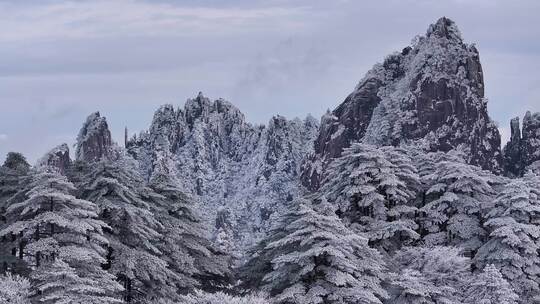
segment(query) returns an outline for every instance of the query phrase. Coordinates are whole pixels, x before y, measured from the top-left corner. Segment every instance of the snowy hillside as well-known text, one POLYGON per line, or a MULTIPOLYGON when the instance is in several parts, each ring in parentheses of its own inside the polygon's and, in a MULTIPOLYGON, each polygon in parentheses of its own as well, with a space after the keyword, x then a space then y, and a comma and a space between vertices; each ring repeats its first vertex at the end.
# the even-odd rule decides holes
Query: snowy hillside
POLYGON ((318 129, 318 122, 313 118, 288 120, 281 116, 274 116, 266 126, 249 124, 245 119, 243 114, 230 103, 221 99, 212 102, 200 93, 196 98, 187 100, 184 108, 174 109, 173 105, 166 105, 157 110, 149 130, 144 132, 128 141, 127 146, 128 153, 140 162, 140 168, 147 180, 152 180, 153 176, 164 173, 171 174, 182 189, 196 197, 201 204, 201 212, 214 230, 213 235, 228 250, 244 249, 265 234, 269 226, 271 215, 301 194, 298 177, 302 160, 312 149, 312 143, 318 129))

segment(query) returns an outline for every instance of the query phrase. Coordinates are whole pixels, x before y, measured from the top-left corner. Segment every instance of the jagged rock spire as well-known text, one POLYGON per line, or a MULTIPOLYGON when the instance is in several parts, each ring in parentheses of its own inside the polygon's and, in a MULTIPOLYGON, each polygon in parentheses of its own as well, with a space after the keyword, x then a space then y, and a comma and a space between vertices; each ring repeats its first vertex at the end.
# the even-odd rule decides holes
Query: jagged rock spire
POLYGON ((360 82, 352 93, 335 109, 323 117, 319 135, 315 143, 315 154, 305 163, 302 175, 303 184, 310 189, 314 190, 318 188, 326 166, 354 141, 359 141, 376 145, 398 145, 404 142, 414 143, 429 151, 448 151, 454 149, 465 149, 469 163, 497 172, 501 169, 500 135, 496 126, 487 113, 487 105, 484 96, 484 81, 478 51, 474 46, 464 43, 459 30, 454 22, 448 18, 442 17, 429 27, 425 35, 418 38, 411 46, 404 48, 402 52, 390 55, 383 62, 374 66, 360 82))
POLYGON ((113 144, 110 131, 105 117, 101 117, 99 112, 96 112, 89 115, 82 127, 77 138, 76 149, 76 159, 90 162, 97 161, 103 158, 109 158, 113 156, 113 144))
POLYGON ((126 125, 124 132, 124 148, 127 148, 128 142, 128 129, 126 125))
POLYGON ((512 119, 510 123, 511 131, 511 138, 504 148, 504 167, 506 175, 511 176, 520 176, 524 174, 528 166, 537 161, 540 160, 540 113, 535 113, 533 114, 528 110, 524 116, 522 130, 520 130, 519 118, 517 117, 512 119))
POLYGON ((68 144, 64 143, 52 149, 41 158, 37 162, 36 166, 38 167, 43 166, 47 166, 52 167, 57 169, 60 174, 64 174, 71 164, 71 159, 69 153, 69 149, 68 144))
POLYGON ((519 117, 513 117, 515 118, 511 119, 510 125, 511 131, 511 141, 516 141, 521 139, 521 133, 520 126, 519 117))
POLYGON ((296 119, 289 120, 279 115, 271 118, 267 126, 249 124, 240 110, 224 99, 211 100, 200 93, 195 97, 187 100, 183 108, 177 108, 171 105, 161 106, 155 113, 149 130, 129 142, 127 152, 139 162, 143 174, 146 179, 152 180, 154 176, 164 173, 171 175, 182 189, 200 200, 205 219, 210 224, 215 224, 216 239, 229 238, 237 240, 240 247, 248 246, 270 227, 272 213, 299 195, 298 179, 301 162, 311 148, 318 129, 318 122, 310 116, 304 120, 296 119))
POLYGON ((427 37, 434 36, 441 38, 445 38, 462 42, 461 33, 458 28, 454 21, 446 17, 442 17, 435 23, 430 25, 426 34, 427 37))

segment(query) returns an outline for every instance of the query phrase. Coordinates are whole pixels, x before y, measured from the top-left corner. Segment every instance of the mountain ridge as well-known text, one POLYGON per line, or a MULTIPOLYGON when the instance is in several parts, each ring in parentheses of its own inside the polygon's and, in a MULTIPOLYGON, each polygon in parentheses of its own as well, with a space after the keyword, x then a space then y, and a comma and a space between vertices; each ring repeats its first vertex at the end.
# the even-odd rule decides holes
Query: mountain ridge
MULTIPOLYGON (((200 93, 194 98, 188 99, 183 108, 167 104, 157 109, 148 129, 126 140, 124 151, 138 163, 141 174, 149 182, 155 174, 165 173, 173 176, 180 187, 200 201, 205 219, 214 229, 213 237, 226 251, 235 252, 250 246, 268 231, 272 215, 297 197, 318 189, 327 167, 346 148, 355 141, 381 146, 415 145, 423 151, 442 151, 459 150, 468 156, 467 162, 499 174, 511 172, 507 162, 519 161, 519 171, 540 158, 534 152, 535 142, 540 136, 540 124, 535 123, 537 115, 527 114, 526 138, 514 134, 505 151, 518 151, 514 154, 507 152, 503 162, 498 129, 488 115, 484 89, 483 74, 478 51, 474 45, 465 44, 457 27, 450 19, 443 17, 429 27, 425 35, 417 38, 412 44, 375 65, 358 84, 350 95, 332 111, 322 116, 320 123, 312 117, 288 119, 276 114, 266 125, 248 123, 242 112, 231 103, 223 99, 211 100, 200 93), (521 146, 529 147, 525 153, 521 146)), ((122 150, 112 142, 106 119, 97 112, 90 115, 78 136, 76 159, 92 162, 101 158, 114 159, 122 150)), ((65 160, 61 164, 63 171, 70 161, 65 160)))

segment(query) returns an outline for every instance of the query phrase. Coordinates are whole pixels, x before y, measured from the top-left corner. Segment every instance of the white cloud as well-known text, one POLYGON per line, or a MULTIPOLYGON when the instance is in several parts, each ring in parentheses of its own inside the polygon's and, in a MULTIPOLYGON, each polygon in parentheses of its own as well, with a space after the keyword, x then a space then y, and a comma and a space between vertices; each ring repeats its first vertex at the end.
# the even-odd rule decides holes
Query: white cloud
POLYGON ((301 27, 301 23, 296 17, 303 15, 305 11, 300 7, 273 7, 253 8, 231 7, 196 7, 182 6, 165 3, 147 3, 139 1, 125 0, 115 1, 65 2, 54 3, 48 2, 44 4, 36 3, 29 5, 9 3, 0 3, 0 28, 4 29, 0 34, 0 41, 24 41, 28 39, 43 39, 107 37, 118 35, 142 36, 147 35, 168 35, 183 36, 198 35, 202 33, 217 35, 231 33, 243 32, 255 29, 262 29, 276 31, 301 27))
POLYGON ((8 139, 8 135, 6 134, 0 134, 0 141, 4 141, 8 139))

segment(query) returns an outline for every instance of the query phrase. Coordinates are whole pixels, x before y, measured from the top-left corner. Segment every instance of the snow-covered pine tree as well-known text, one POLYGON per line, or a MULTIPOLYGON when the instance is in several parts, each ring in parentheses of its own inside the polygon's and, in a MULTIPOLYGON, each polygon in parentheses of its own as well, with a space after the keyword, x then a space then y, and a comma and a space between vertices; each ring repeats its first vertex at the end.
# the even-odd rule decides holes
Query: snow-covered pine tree
POLYGON ((414 165, 418 172, 421 184, 418 197, 419 201, 419 207, 423 207, 427 204, 428 198, 427 192, 431 187, 434 182, 432 178, 438 163, 444 161, 449 161, 465 163, 464 156, 453 150, 447 153, 441 152, 431 152, 427 153, 421 150, 412 148, 408 150, 414 165))
POLYGON ((159 231, 164 228, 153 212, 150 202, 143 199, 143 192, 152 191, 145 187, 143 181, 131 160, 126 157, 120 157, 116 160, 101 160, 90 164, 82 162, 76 163, 75 179, 81 182, 79 186, 83 198, 93 202, 97 205, 100 211, 100 218, 111 227, 105 231, 110 244, 105 267, 121 281, 125 289, 123 300, 130 303, 155 303, 166 299, 178 297, 176 284, 180 278, 170 267, 166 260, 162 258, 163 252, 157 245, 163 237, 159 231))
MULTIPOLYGON (((5 162, 0 168, 0 230, 6 227, 11 220, 7 212, 7 207, 10 202, 19 202, 24 199, 24 192, 22 191, 27 180, 30 166, 23 155, 19 153, 11 152, 7 154, 5 162)), ((21 241, 16 235, 7 235, 0 238, 0 273, 8 271, 20 274, 25 274, 29 271, 23 260, 17 257, 18 246, 21 241)))
POLYGON ((517 304, 519 297, 514 291, 506 279, 504 279, 498 269, 493 264, 488 264, 481 273, 478 274, 468 283, 464 296, 463 304, 517 304))
POLYGON ((473 256, 485 239, 486 233, 483 228, 481 211, 484 204, 488 202, 493 195, 494 191, 491 185, 494 181, 490 173, 483 171, 479 168, 460 161, 452 154, 447 155, 436 153, 427 156, 433 160, 433 173, 422 176, 423 184, 429 187, 422 198, 419 221, 422 227, 423 241, 429 245, 453 245, 460 246, 468 254, 473 256))
POLYGON ((385 303, 392 304, 436 304, 433 299, 435 299, 444 295, 444 289, 434 285, 429 279, 424 276, 420 271, 406 268, 399 272, 390 274, 391 287, 389 293, 391 294, 391 298, 385 303))
POLYGON ((239 259, 239 256, 235 254, 236 245, 233 236, 233 232, 231 228, 224 226, 220 226, 222 227, 217 228, 215 234, 214 241, 218 250, 224 253, 229 255, 235 259, 239 259))
POLYGON ((461 299, 461 292, 462 288, 467 281, 469 277, 470 260, 462 256, 459 248, 438 246, 430 247, 405 247, 396 253, 390 264, 396 271, 390 274, 389 285, 388 289, 391 296, 385 303, 392 304, 436 304, 440 303, 451 304, 462 304, 461 299))
MULTIPOLYGON (((394 168, 392 174, 389 174, 387 179, 382 185, 386 194, 386 199, 390 201, 391 208, 388 211, 388 220, 392 222, 397 219, 408 227, 418 227, 414 221, 417 210, 414 200, 421 187, 420 177, 416 168, 411 158, 411 151, 415 148, 405 147, 384 147, 383 152, 385 156, 392 164, 394 168)), ((419 235, 411 235, 412 240, 419 235)))
POLYGON ((30 304, 30 282, 26 278, 8 273, 5 275, 0 275, 0 303, 13 304, 30 304))
POLYGON ((11 152, 7 154, 5 162, 0 168, 0 227, 7 221, 6 214, 5 215, 8 201, 23 188, 22 184, 24 184, 23 180, 27 177, 30 167, 25 158, 21 153, 11 152))
MULTIPOLYGON (((86 303, 90 304, 111 303, 121 303, 120 296, 122 289, 121 285, 116 281, 114 276, 108 273, 101 268, 101 264, 96 263, 87 257, 86 263, 92 263, 88 266, 99 270, 100 275, 84 275, 83 270, 85 268, 78 265, 71 266, 60 258, 49 261, 36 269, 31 274, 31 279, 36 289, 35 293, 39 303, 55 304, 60 303, 86 303)), ((78 255, 79 260, 84 257, 84 253, 72 253, 78 255)))
POLYGON ((6 158, 4 162, 3 167, 23 172, 27 172, 30 168, 30 166, 27 161, 25 156, 23 154, 16 152, 9 152, 6 156, 6 158))
POLYGON ((421 150, 412 150, 412 158, 414 162, 414 166, 417 168, 421 183, 420 190, 417 197, 417 203, 419 210, 416 216, 416 219, 419 224, 419 232, 422 238, 426 237, 431 232, 426 229, 431 226, 430 222, 425 218, 426 213, 421 210, 430 200, 434 200, 437 196, 433 195, 428 195, 428 192, 435 182, 433 179, 433 174, 435 171, 438 163, 444 161, 451 161, 465 163, 465 162, 461 154, 454 153, 454 150, 447 153, 441 152, 431 152, 427 153, 421 150))
POLYGON ((416 231, 417 225, 414 220, 415 210, 414 201, 419 183, 419 178, 410 158, 404 149, 389 147, 378 147, 354 142, 351 147, 344 150, 341 157, 335 160, 330 167, 327 178, 321 192, 327 195, 328 199, 338 207, 338 212, 351 221, 352 227, 361 232, 366 232, 371 242, 380 245, 386 250, 392 250, 419 237, 416 231))
POLYGON ((31 174, 31 181, 24 190, 26 199, 21 202, 13 202, 8 206, 7 211, 11 219, 9 225, 0 231, 0 236, 17 235, 20 240, 18 253, 34 268, 31 274, 35 298, 42 303, 71 303, 76 301, 80 303, 120 303, 117 297, 121 291, 121 286, 116 282, 114 277, 102 269, 101 265, 105 262, 105 245, 107 241, 103 235, 103 229, 107 228, 106 224, 97 219, 97 209, 95 204, 72 196, 76 189, 65 177, 58 174, 51 168, 43 167, 31 174), (63 265, 64 269, 59 269, 56 265, 63 265), (69 275, 62 270, 70 269, 69 275))
POLYGON ((488 241, 479 249, 474 262, 480 269, 492 264, 496 266, 521 297, 520 303, 530 303, 531 299, 540 295, 540 258, 538 254, 540 247, 540 181, 536 175, 529 173, 521 179, 511 179, 487 210, 485 225, 489 232, 488 241))
MULTIPOLYGON (((262 281, 263 289, 273 295, 277 303, 300 303, 304 304, 319 303, 381 303, 381 299, 388 296, 381 285, 383 279, 384 263, 378 251, 369 247, 367 239, 358 235, 347 228, 335 214, 331 205, 325 202, 318 204, 315 211, 308 200, 299 200, 292 209, 282 216, 279 223, 282 232, 278 232, 281 237, 269 236, 274 240, 266 245, 266 249, 274 253, 271 260, 272 268, 270 272, 266 273, 262 281)), ((269 257, 264 254, 254 258, 269 257)))
MULTIPOLYGON (((207 293, 200 291, 198 291, 192 294, 182 297, 182 304, 244 304, 268 304, 273 303, 262 295, 253 294, 241 296, 232 296, 222 292, 212 293, 207 293)), ((159 303, 162 304, 178 304, 176 303, 159 303)))
POLYGON ((196 287, 206 290, 212 290, 229 283, 230 274, 229 265, 229 258, 223 253, 217 251, 207 238, 208 232, 196 210, 195 202, 178 188, 170 175, 163 173, 155 173, 150 181, 149 185, 152 191, 147 198, 153 202, 152 207, 157 218, 162 225, 159 231, 162 237, 157 244, 163 255, 163 259, 167 261, 171 269, 179 276, 175 283, 182 293, 194 291, 196 287))
POLYGON ((279 248, 268 246, 269 244, 284 238, 288 235, 289 231, 284 228, 296 219, 296 213, 292 211, 298 208, 297 203, 305 201, 300 199, 292 202, 285 209, 278 211, 280 213, 276 215, 276 220, 273 224, 266 237, 262 239, 245 253, 248 258, 237 270, 236 277, 240 279, 239 290, 244 293, 254 290, 261 290, 265 284, 264 279, 265 275, 273 271, 272 260, 278 257, 282 253, 279 248))

